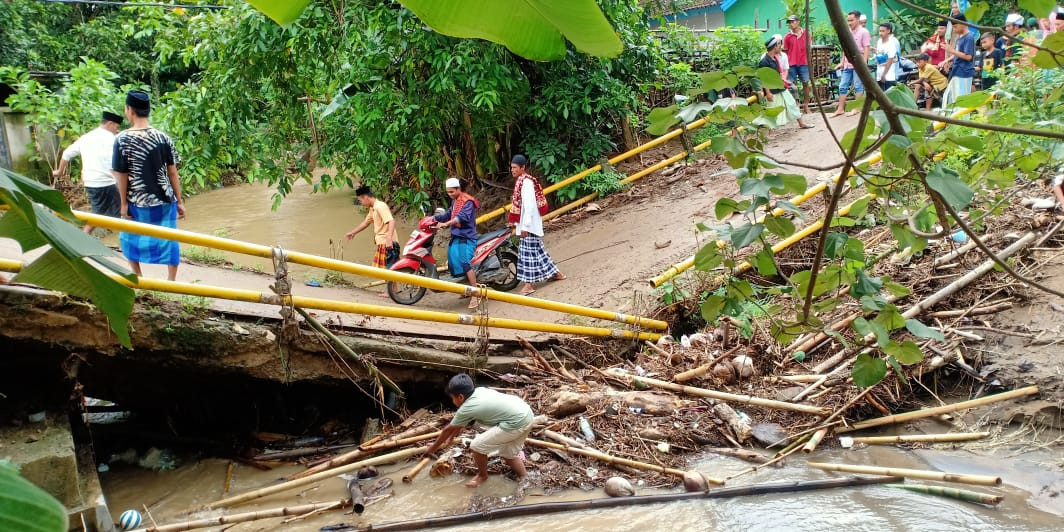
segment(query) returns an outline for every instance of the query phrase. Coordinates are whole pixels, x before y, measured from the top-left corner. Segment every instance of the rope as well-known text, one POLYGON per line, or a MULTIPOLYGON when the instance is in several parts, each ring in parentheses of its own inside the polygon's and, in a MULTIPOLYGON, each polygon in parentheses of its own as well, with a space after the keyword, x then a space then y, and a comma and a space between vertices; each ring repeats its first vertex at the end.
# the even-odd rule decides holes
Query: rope
POLYGON ((290 380, 291 374, 289 359, 285 350, 285 346, 297 339, 299 332, 292 301, 291 286, 287 264, 287 255, 280 246, 276 246, 272 249, 271 256, 276 281, 268 287, 280 297, 280 308, 279 313, 282 319, 281 327, 276 339, 281 364, 286 380, 290 380))
POLYGON ((476 315, 481 319, 478 327, 476 340, 469 352, 470 358, 469 367, 478 373, 482 362, 486 363, 490 336, 490 329, 487 324, 489 319, 488 302, 489 300, 487 296, 488 287, 484 284, 478 284, 476 288, 476 296, 478 300, 476 308, 476 315))

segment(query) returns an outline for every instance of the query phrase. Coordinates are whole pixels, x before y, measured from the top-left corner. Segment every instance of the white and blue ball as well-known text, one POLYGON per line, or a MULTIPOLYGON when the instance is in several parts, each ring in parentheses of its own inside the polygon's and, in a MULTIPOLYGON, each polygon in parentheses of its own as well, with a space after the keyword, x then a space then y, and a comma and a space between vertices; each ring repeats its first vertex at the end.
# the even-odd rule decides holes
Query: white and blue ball
POLYGON ((122 513, 119 519, 119 525, 122 530, 131 530, 139 527, 142 521, 142 516, 138 511, 130 509, 122 513))

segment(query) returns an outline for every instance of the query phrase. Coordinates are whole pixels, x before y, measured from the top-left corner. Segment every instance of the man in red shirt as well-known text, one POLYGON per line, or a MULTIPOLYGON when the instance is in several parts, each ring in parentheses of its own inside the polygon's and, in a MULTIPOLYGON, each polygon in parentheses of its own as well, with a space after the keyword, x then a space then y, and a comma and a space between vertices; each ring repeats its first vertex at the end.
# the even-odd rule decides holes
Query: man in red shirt
POLYGON ((805 29, 801 27, 800 20, 797 15, 791 15, 786 19, 790 30, 783 39, 783 52, 787 54, 789 65, 787 77, 792 86, 800 80, 803 88, 803 113, 810 114, 809 103, 811 95, 810 75, 808 63, 807 33, 805 29))
POLYGON ((946 53, 943 45, 947 42, 945 36, 947 25, 947 21, 940 21, 933 35, 927 39, 921 47, 921 51, 930 57, 929 63, 935 67, 939 67, 946 57, 946 53))

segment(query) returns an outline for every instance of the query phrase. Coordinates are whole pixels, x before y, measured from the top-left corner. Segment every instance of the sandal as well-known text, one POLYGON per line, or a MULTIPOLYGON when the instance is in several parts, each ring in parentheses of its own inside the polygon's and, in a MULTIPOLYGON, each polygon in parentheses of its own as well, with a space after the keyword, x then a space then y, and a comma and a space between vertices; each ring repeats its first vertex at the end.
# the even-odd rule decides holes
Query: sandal
POLYGON ((478 296, 471 296, 470 299, 469 306, 468 304, 468 309, 475 309, 479 308, 480 300, 478 296))
POLYGON ((550 279, 553 281, 561 281, 567 279, 567 276, 559 271, 550 279))
POLYGON ((523 290, 519 292, 521 296, 522 295, 525 296, 529 296, 536 292, 535 291, 534 289, 525 291, 523 290))

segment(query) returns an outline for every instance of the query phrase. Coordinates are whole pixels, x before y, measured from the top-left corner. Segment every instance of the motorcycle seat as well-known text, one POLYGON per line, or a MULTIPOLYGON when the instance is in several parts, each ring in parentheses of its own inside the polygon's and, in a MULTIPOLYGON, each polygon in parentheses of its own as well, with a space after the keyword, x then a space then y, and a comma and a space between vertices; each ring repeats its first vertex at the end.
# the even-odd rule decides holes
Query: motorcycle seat
POLYGON ((478 246, 487 241, 495 238, 504 233, 510 229, 504 227, 504 228, 499 229, 485 234, 479 235, 476 244, 478 246))

